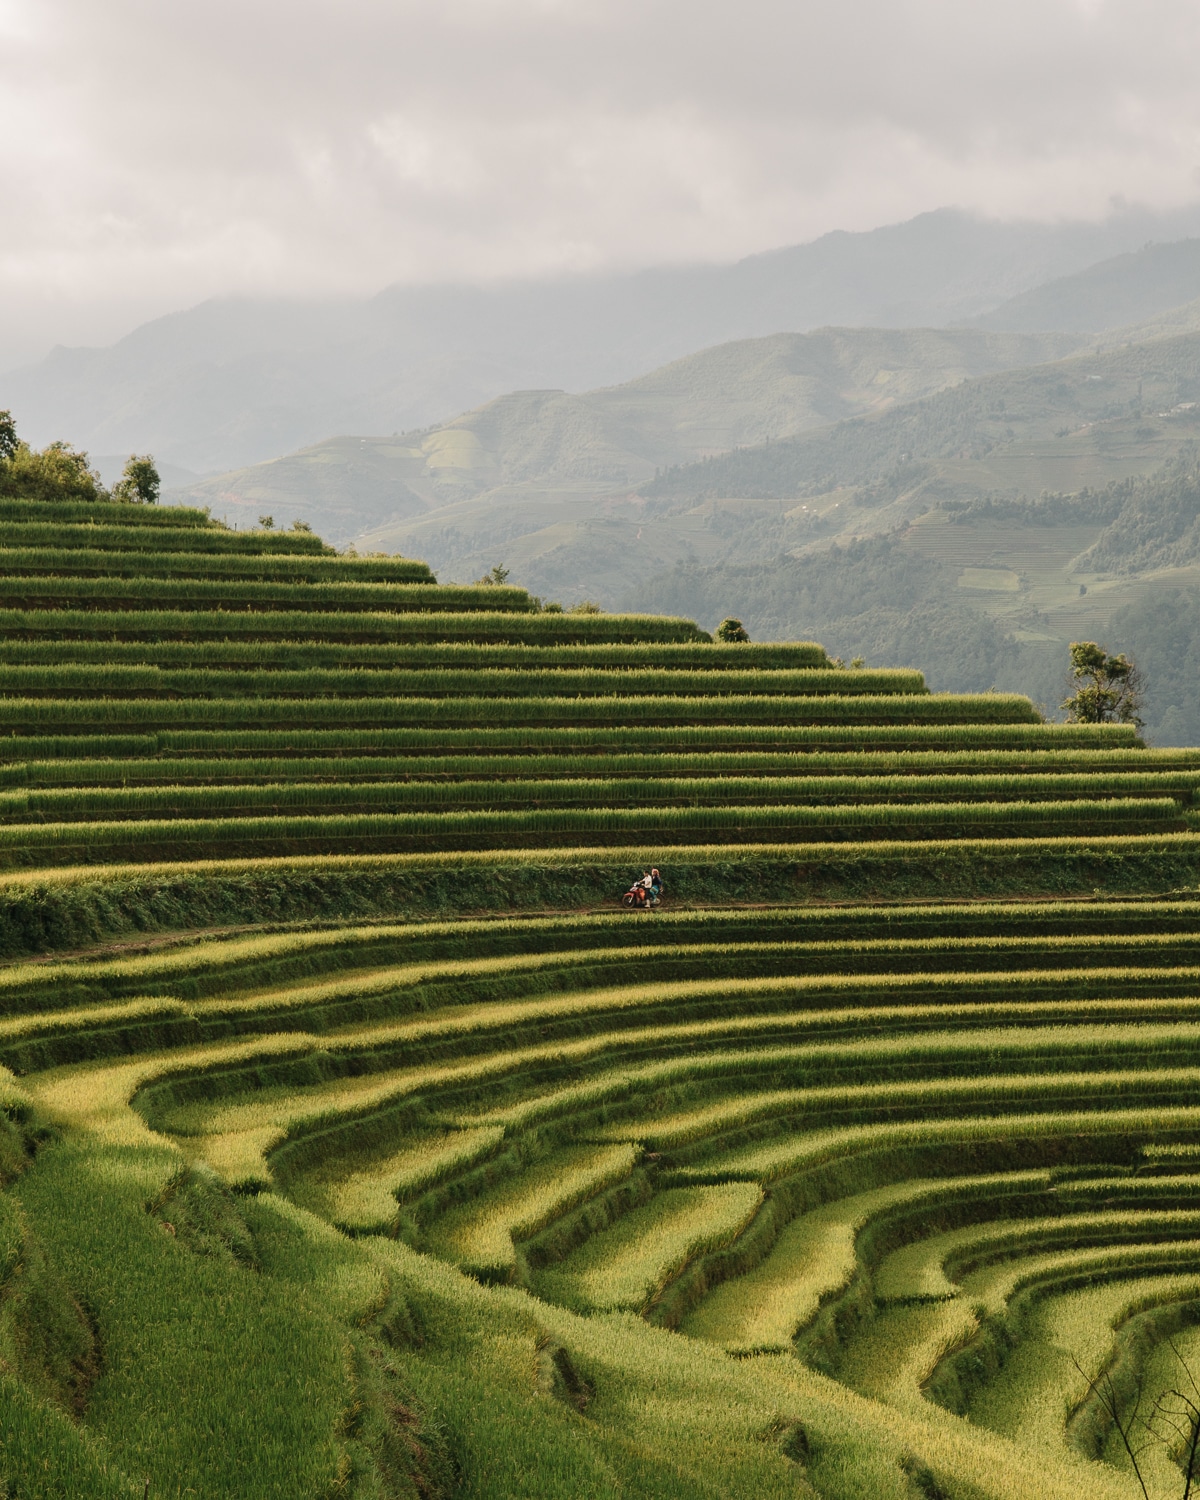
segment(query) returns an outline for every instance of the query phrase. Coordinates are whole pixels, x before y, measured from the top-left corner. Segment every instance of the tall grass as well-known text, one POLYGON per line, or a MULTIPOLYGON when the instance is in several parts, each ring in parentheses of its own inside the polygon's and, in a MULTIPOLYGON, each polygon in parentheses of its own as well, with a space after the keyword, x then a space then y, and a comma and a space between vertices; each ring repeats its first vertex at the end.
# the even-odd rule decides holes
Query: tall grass
POLYGON ((707 1187, 668 1190, 620 1219, 614 1227, 592 1237, 554 1269, 541 1272, 536 1284, 544 1293, 581 1311, 647 1311, 657 1294, 696 1256, 730 1243, 751 1222, 763 1199, 757 1184, 741 1182, 707 1187))
POLYGON ((984 754, 994 758, 1019 750, 1023 765, 1031 753, 1055 754, 1053 747, 1073 747, 1100 757, 1100 765, 1109 748, 1141 757, 1132 726, 1032 724, 998 725, 778 725, 746 724, 606 725, 599 721, 593 725, 448 728, 382 728, 164 730, 140 733, 68 733, 0 732, 0 764, 85 755, 108 759, 130 756, 221 756, 235 759, 257 756, 427 755, 541 757, 549 754, 584 757, 603 770, 610 756, 637 753, 648 755, 720 754, 734 756, 750 752, 804 757, 805 768, 818 753, 861 756, 864 771, 907 746, 926 747, 907 752, 943 760, 942 746, 947 755, 984 754))
POLYGON ((426 1135, 416 1134, 406 1137, 404 1146, 359 1166, 342 1167, 335 1159, 324 1172, 319 1170, 289 1185, 293 1196, 351 1233, 387 1233, 396 1223, 400 1202, 484 1162, 501 1144, 504 1132, 498 1127, 469 1130, 442 1131, 426 1135))
POLYGON ((610 730, 614 719, 637 725, 715 723, 738 726, 727 738, 736 740, 743 724, 844 724, 898 721, 915 724, 1034 723, 1037 714, 1027 699, 994 695, 949 700, 936 695, 839 697, 702 696, 599 696, 591 697, 448 697, 295 699, 264 697, 181 699, 0 699, 0 733, 93 732, 99 727, 135 726, 150 728, 287 725, 307 728, 324 721, 344 728, 370 725, 449 726, 457 723, 493 727, 505 721, 525 726, 586 724, 590 721, 610 730))
MULTIPOLYGON (((1083 963, 1112 969, 1107 979, 1130 998, 1157 981, 1165 1007, 1167 986, 1176 994, 1181 976, 1156 973, 1156 965, 1190 965, 1200 930, 1200 902, 1109 902, 1083 905, 977 903, 912 909, 782 907, 764 910, 662 910, 651 923, 632 923, 623 911, 432 921, 355 923, 176 942, 147 952, 107 957, 12 964, 0 969, 0 1011, 11 1015, 30 1005, 38 1015, 49 1006, 162 992, 195 999, 224 995, 404 964, 417 966, 424 983, 446 964, 464 1000, 499 997, 494 974, 482 996, 462 985, 462 961, 501 960, 516 969, 558 965, 590 987, 597 962, 611 975, 625 952, 657 967, 645 976, 657 985, 678 974, 678 963, 730 964, 739 1005, 756 1007, 756 980, 748 968, 776 957, 775 973, 792 975, 794 996, 818 983, 831 995, 853 989, 864 1004, 882 1004, 895 1025, 901 1009, 948 968, 952 983, 966 982, 960 966, 968 962, 972 983, 1000 984, 977 970, 1007 970, 1019 986, 1035 982, 1030 965, 1042 961, 1057 969, 1052 993, 1064 1000, 1101 979, 1081 972, 1083 963), (886 971, 889 994, 878 993, 861 976, 886 971)), ((665 1003, 682 1003, 694 990, 661 991, 665 1003)))
POLYGON ((1190 800, 1199 772, 1112 776, 841 778, 768 777, 493 780, 284 780, 263 784, 181 785, 0 790, 0 823, 127 817, 226 816, 243 812, 401 811, 409 808, 434 811, 529 809, 738 809, 737 818, 753 822, 756 808, 789 809, 788 817, 817 825, 854 823, 860 806, 872 809, 866 820, 873 825, 910 822, 909 809, 921 809, 916 821, 957 823, 1029 820, 1031 807, 1044 803, 1047 821, 1080 817, 1079 803, 1094 803, 1098 812, 1111 802, 1124 803, 1124 818, 1179 817, 1178 796, 1190 800), (1011 820, 997 809, 1010 805, 1011 820))
POLYGON ((0 637, 27 639, 125 641, 200 640, 299 641, 306 640, 364 642, 461 642, 506 644, 694 642, 710 639, 692 621, 680 618, 627 614, 602 615, 536 614, 510 611, 489 591, 484 600, 464 599, 458 605, 432 613, 417 611, 395 612, 385 601, 359 609, 351 605, 322 609, 323 600, 298 593, 295 609, 274 598, 274 610, 189 607, 162 608, 141 597, 129 607, 69 608, 51 598, 45 607, 15 608, 0 599, 0 637))
MULTIPOLYGON (((1135 790, 1159 790, 1182 799, 1191 796, 1200 772, 1200 752, 1147 751, 1047 752, 1025 756, 1008 752, 953 752, 861 755, 820 752, 730 752, 619 754, 435 755, 335 754, 290 758, 231 756, 217 758, 157 755, 157 741, 130 739, 144 755, 135 759, 53 759, 0 763, 0 786, 59 787, 287 782, 428 781, 440 784, 466 780, 486 786, 504 783, 589 779, 600 789, 617 777, 636 777, 640 785, 681 782, 686 794, 702 795, 704 783, 717 777, 754 778, 757 783, 806 782, 816 800, 848 798, 862 782, 906 793, 919 786, 934 792, 942 784, 1022 786, 1029 795, 1066 787, 1104 795, 1135 790), (972 774, 938 776, 927 773, 956 767, 972 774)), ((64 740, 62 750, 80 749, 76 740, 64 740)))
POLYGON ((28 520, 6 520, 3 513, 6 508, 0 501, 0 517, 5 545, 9 549, 95 550, 129 552, 160 552, 169 551, 334 557, 337 553, 316 535, 289 531, 236 532, 212 525, 174 525, 169 521, 173 511, 166 511, 167 524, 116 524, 109 520, 99 522, 28 520))
POLYGON ((1124 799, 1092 801, 950 804, 867 804, 829 808, 794 806, 522 809, 518 811, 418 812, 389 814, 293 815, 10 824, 0 826, 0 859, 5 865, 108 860, 120 850, 142 860, 187 847, 194 857, 250 850, 257 853, 320 852, 350 848, 456 848, 553 845, 569 838, 599 837, 614 843, 729 841, 816 840, 859 838, 966 838, 988 829, 994 835, 1040 825, 1044 832, 1096 829, 1178 828, 1179 808, 1172 799, 1124 799))
POLYGON ((1026 1142, 1097 1138, 1115 1153, 1120 1142, 1136 1146, 1164 1137, 1193 1137, 1200 1128, 1200 1108, 1148 1099, 1130 1107, 1124 1098, 1097 1099, 1093 1108, 1046 1091, 1042 1109, 1016 1107, 1001 1118, 990 1110, 968 1113, 966 1107, 952 1118, 916 1118, 850 1122, 798 1132, 766 1131, 746 1144, 707 1139, 694 1164, 679 1168, 678 1179, 751 1178, 770 1184, 829 1165, 844 1166, 850 1177, 859 1162, 868 1181, 871 1161, 893 1151, 904 1168, 921 1153, 938 1153, 942 1159, 962 1164, 965 1154, 998 1142, 1011 1157, 1026 1142))
MULTIPOLYGON (((58 1269, 94 1319, 104 1358, 103 1374, 90 1393, 86 1427, 99 1462, 124 1483, 108 1492, 176 1494, 226 1495, 262 1500, 332 1491, 338 1483, 340 1417, 355 1393, 346 1359, 345 1329, 313 1300, 235 1261, 214 1233, 209 1254, 198 1254, 163 1229, 163 1216, 145 1211, 147 1202, 165 1197, 181 1163, 176 1152, 160 1149, 109 1151, 75 1142, 47 1150, 21 1182, 21 1199, 58 1269), (247 1374, 252 1371, 253 1398, 247 1399, 247 1374)), ((9 1467, 15 1457, 6 1440, 4 1469, 19 1494, 86 1495, 105 1492, 30 1488, 41 1476, 9 1467)))
POLYGON ((860 1269, 861 1240, 864 1230, 902 1212, 911 1218, 924 1211, 934 1223, 940 1215, 970 1205, 1002 1213, 1022 1206, 1019 1197, 1050 1186, 1050 1173, 1043 1168, 1005 1173, 932 1179, 917 1177, 840 1197, 797 1218, 783 1228, 768 1255, 748 1273, 720 1285, 681 1326, 689 1336, 702 1338, 736 1351, 789 1350, 799 1331, 811 1325, 824 1304, 849 1287, 860 1269))
POLYGON ((500 1183, 436 1219, 428 1234, 428 1248, 474 1273, 492 1280, 515 1279, 517 1268, 516 1241, 528 1239, 583 1202, 630 1176, 641 1152, 625 1143, 614 1146, 575 1146, 536 1163, 516 1177, 500 1183))
POLYGON ((0 523, 75 524, 113 526, 169 528, 185 527, 224 532, 225 528, 211 519, 207 510, 180 506, 145 506, 105 502, 52 502, 0 499, 0 523))
MULTIPOLYGON (((22 577, 0 575, 0 609, 51 610, 95 608, 133 610, 162 608, 262 612, 299 607, 305 611, 421 613, 485 609, 490 612, 532 613, 536 607, 524 589, 502 587, 476 588, 413 583, 321 582, 307 583, 251 579, 127 577, 22 577)), ((61 628, 57 622, 49 622, 52 629, 61 628)))
POLYGON ((875 1278, 876 1294, 882 1301, 934 1299, 954 1296, 957 1282, 972 1270, 991 1261, 1051 1248, 1075 1249, 1126 1242, 1142 1245, 1173 1240, 1194 1240, 1200 1232, 1200 1207, 1184 1210, 1126 1209, 1032 1219, 1010 1219, 970 1225, 930 1236, 889 1256, 880 1266, 875 1278))
MULTIPOLYGON (((820 647, 797 643, 715 647, 707 641, 594 642, 489 644, 472 641, 407 641, 388 644, 327 641, 314 626, 310 638, 287 641, 227 640, 80 641, 0 638, 0 662, 16 665, 53 665, 94 663, 109 667, 117 665, 149 665, 165 668, 309 669, 314 668, 402 668, 409 670, 532 668, 699 670, 743 675, 762 669, 825 669, 832 683, 861 680, 833 669, 820 647)), ((917 689, 921 688, 919 674, 912 674, 917 689)), ((527 623, 542 619, 577 617, 532 617, 527 623)))
POLYGON ((523 591, 366 581, 423 565, 336 558, 314 540, 240 535, 150 508, 1 505, 0 866, 0 931, 5 954, 71 950, 71 958, 0 966, 0 1054, 3 1115, 30 1122, 20 1151, 0 1132, 0 1224, 0 1360, 9 1366, 12 1293, 33 1260, 14 1195, 96 1329, 103 1364, 71 1443, 3 1389, 0 1481, 31 1500, 137 1492, 283 1496, 443 1492, 426 1456, 443 1429, 462 1500, 509 1495, 791 1495, 806 1484, 835 1500, 969 1493, 983 1500, 1119 1499, 1101 1466, 1055 1468, 966 1424, 927 1418, 919 1383, 940 1361, 939 1337, 974 1331, 973 1297, 997 1308, 1062 1276, 1195 1254, 1200 1186, 1165 1149, 1200 1140, 1200 902, 970 904, 975 889, 1084 889, 1120 879, 1191 886, 1200 839, 1178 830, 1200 772, 1197 752, 1146 752, 1132 727, 1045 725, 1025 698, 926 694, 920 674, 835 670, 816 645, 714 646, 689 621, 542 614, 523 591), (905 1408, 875 1406, 785 1355, 741 1363, 643 1327, 632 1313, 671 1323, 692 1307, 690 1328, 738 1349, 785 1348, 803 1323, 805 1358, 843 1357, 905 1408), (872 1268, 919 1238, 948 1310, 853 1328, 870 1305, 872 1268), (721 911, 545 912, 616 895, 647 859, 664 868, 672 896, 721 901, 721 911), (397 912, 496 909, 535 915, 403 922, 397 912), (954 888, 957 904, 871 904, 880 891, 927 894, 954 888), (354 1244, 271 1191, 273 1177, 300 1203, 367 1237, 354 1244), (524 1281, 538 1297, 466 1281, 436 1256, 491 1280, 524 1281), (186 1158, 259 1193, 235 1198, 186 1158), (87 950, 156 931, 161 947, 87 950), (544 1299, 627 1316, 583 1320, 544 1299), (277 931, 191 932, 259 920, 277 931), (765 893, 787 908, 728 910, 765 893))
POLYGON ((75 579, 191 578, 273 580, 283 582, 335 582, 354 580, 380 583, 434 583, 433 576, 426 563, 401 558, 373 559, 350 558, 322 553, 275 550, 185 550, 89 546, 73 549, 42 545, 28 547, 0 546, 0 576, 9 588, 19 588, 15 580, 51 576, 73 585, 75 579))
POLYGON ((109 696, 285 697, 290 696, 441 696, 564 697, 755 696, 855 697, 926 696, 922 674, 910 672, 839 672, 828 670, 717 672, 626 667, 541 670, 535 661, 527 668, 487 666, 476 668, 434 666, 423 670, 397 666, 385 671, 366 668, 290 670, 274 668, 244 671, 233 668, 188 670, 144 665, 0 665, 0 692, 16 696, 86 694, 109 696))

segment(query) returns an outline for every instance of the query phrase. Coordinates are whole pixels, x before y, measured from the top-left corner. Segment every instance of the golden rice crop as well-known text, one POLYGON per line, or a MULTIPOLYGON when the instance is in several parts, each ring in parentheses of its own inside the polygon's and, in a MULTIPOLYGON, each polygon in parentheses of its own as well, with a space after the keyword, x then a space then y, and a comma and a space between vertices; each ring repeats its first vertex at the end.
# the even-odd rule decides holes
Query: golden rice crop
POLYGON ((645 1310, 664 1285, 695 1257, 730 1243, 750 1223, 762 1201, 762 1190, 754 1183, 736 1182, 716 1186, 667 1190, 621 1218, 614 1226, 591 1237, 551 1271, 541 1272, 536 1284, 550 1294, 581 1309, 598 1311, 645 1310))

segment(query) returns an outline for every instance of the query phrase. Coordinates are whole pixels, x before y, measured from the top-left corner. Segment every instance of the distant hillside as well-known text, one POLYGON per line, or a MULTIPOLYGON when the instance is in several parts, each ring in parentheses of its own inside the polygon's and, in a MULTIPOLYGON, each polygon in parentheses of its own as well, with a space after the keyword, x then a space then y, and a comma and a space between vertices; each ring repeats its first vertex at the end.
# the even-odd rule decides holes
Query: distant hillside
POLYGON ((811 334, 785 334, 722 345, 685 358, 626 384, 578 396, 559 391, 522 391, 509 394, 439 427, 401 438, 337 438, 277 460, 179 489, 174 493, 188 503, 210 504, 220 514, 271 512, 281 522, 301 517, 340 542, 499 486, 579 484, 621 489, 652 479, 656 469, 745 445, 815 430, 846 416, 889 408, 977 375, 1058 357, 1078 345, 1074 336, 990 334, 977 330, 826 330, 811 334))
POLYGON ((1140 250, 1114 257, 1016 296, 977 320, 979 327, 1000 331, 1037 331, 1069 329, 1095 333, 1152 320, 1200 297, 1200 239, 1190 238, 1173 243, 1148 245, 1140 250))
POLYGON ((1095 543, 1079 560, 1080 568, 1096 572, 1109 571, 1125 575, 1200 563, 1200 450, 1193 444, 1159 472, 1111 486, 1105 498, 1119 502, 1119 509, 1095 543))
POLYGON ((669 471, 642 489, 646 497, 802 498, 846 487, 883 485, 883 493, 868 497, 873 505, 922 479, 961 485, 961 461, 975 464, 970 487, 1024 493, 1045 488, 1068 491, 1089 482, 1086 458, 1098 465, 1129 460, 1129 472, 1142 472, 1192 431, 1200 414, 1200 334, 1185 335, 1084 354, 1055 363, 988 376, 874 416, 851 419, 809 435, 738 451, 669 471), (1050 474, 1057 460, 1074 462, 1079 484, 1037 482, 1039 467, 1050 474))
MULTIPOLYGON (((808 541, 777 527, 773 550, 753 522, 744 530, 763 551, 757 562, 734 546, 726 558, 684 560, 627 590, 621 601, 634 608, 685 610, 709 626, 731 612, 745 621, 755 639, 818 635, 840 655, 906 663, 921 660, 935 688, 952 690, 1020 687, 1053 711, 1063 696, 1068 642, 1088 638, 1135 654, 1147 678, 1146 718, 1152 742, 1175 745, 1200 743, 1200 699, 1195 692, 1195 663, 1200 653, 1200 446, 1192 439, 1156 470, 1072 494, 1013 499, 994 494, 963 500, 918 487, 907 498, 910 519, 897 521, 901 504, 882 509, 876 535, 853 540, 865 517, 851 505, 842 533, 808 541)), ((1134 446, 1114 440, 1109 456, 1115 462, 1132 458, 1134 446)), ((985 467, 986 460, 956 464, 960 477, 985 467)), ((743 502, 752 517, 762 513, 763 502, 743 502)), ((1187 411, 1157 425, 1188 419, 1187 411)))
POLYGON ((254 464, 342 432, 394 434, 427 426, 517 388, 584 390, 620 382, 715 343, 830 325, 904 327, 939 325, 976 318, 1025 291, 1155 240, 1174 240, 1200 232, 1200 207, 1167 214, 1128 210, 1100 224, 1001 224, 947 209, 865 233, 837 233, 731 265, 667 268, 637 273, 472 287, 392 288, 369 300, 314 304, 254 299, 219 300, 148 323, 107 349, 59 349, 37 365, 0 376, 0 407, 12 408, 23 431, 38 445, 68 433, 80 446, 103 453, 152 451, 163 460, 201 473, 254 464))

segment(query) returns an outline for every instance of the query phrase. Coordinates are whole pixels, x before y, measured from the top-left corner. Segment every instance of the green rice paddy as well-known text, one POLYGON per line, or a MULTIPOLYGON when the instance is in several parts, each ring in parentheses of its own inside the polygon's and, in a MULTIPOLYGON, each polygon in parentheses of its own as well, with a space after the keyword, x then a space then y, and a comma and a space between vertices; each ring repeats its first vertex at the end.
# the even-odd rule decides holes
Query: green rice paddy
MULTIPOLYGON (((1200 750, 1148 750, 1129 726, 1057 726, 1013 694, 934 695, 917 672, 842 668, 812 642, 718 645, 685 620, 550 612, 520 588, 442 585, 410 559, 341 557, 306 533, 231 532, 192 510, 3 503, 0 515, 0 1493, 14 1499, 213 1496, 251 1500, 812 1497, 828 1500, 1135 1500, 1143 1494, 1099 1388, 1124 1423, 1200 1373, 1200 750), (667 881, 660 908, 625 911, 620 893, 651 864, 667 881)), ((1157 1500, 1184 1494, 1177 1456, 1141 1430, 1144 1493, 1157 1500)))

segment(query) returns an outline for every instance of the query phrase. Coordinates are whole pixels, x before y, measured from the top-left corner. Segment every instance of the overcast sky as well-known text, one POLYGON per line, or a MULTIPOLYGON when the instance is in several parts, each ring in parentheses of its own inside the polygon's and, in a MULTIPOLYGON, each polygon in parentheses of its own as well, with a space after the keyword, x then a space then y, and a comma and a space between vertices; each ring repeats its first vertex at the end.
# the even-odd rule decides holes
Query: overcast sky
POLYGON ((999 217, 1102 217, 1115 198, 1165 208, 1200 198, 1200 7, 1195 0, 298 0, 0 0, 0 368, 58 342, 107 342, 145 317, 229 292, 317 295, 371 293, 389 282, 487 278, 734 257, 843 228, 868 228, 951 203, 999 217))

